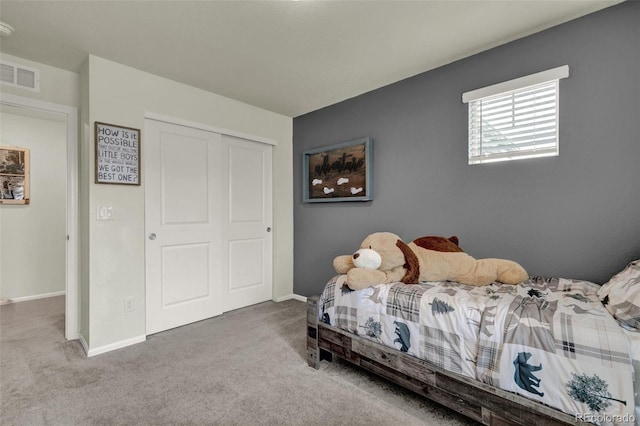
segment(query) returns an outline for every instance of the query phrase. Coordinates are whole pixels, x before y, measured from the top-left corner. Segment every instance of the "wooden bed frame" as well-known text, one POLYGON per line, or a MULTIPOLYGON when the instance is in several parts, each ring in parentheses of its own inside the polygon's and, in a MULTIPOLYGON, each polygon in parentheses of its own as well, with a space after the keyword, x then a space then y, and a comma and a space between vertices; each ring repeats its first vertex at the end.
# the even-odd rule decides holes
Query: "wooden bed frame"
POLYGON ((543 404, 460 375, 446 371, 428 362, 318 321, 318 296, 307 298, 307 342, 308 364, 318 370, 323 359, 331 361, 334 355, 380 376, 481 423, 487 425, 551 425, 584 424, 574 417, 543 404))

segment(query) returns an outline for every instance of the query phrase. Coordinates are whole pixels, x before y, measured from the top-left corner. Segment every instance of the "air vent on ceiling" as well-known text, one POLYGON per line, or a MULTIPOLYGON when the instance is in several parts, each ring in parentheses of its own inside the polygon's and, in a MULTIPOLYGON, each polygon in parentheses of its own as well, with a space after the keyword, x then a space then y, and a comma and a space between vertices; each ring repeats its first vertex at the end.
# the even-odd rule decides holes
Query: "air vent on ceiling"
POLYGON ((0 81, 5 84, 37 91, 39 91, 39 85, 40 81, 39 74, 39 70, 12 63, 3 61, 0 64, 0 81))

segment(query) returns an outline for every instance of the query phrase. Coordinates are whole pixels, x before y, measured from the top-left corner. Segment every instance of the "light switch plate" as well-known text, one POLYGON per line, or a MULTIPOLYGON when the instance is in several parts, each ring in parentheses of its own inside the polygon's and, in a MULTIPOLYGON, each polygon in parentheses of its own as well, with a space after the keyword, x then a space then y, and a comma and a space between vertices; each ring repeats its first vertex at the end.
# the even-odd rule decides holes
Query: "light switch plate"
POLYGON ((97 206, 97 220, 113 220, 113 207, 111 206, 97 206))
POLYGON ((124 312, 131 312, 135 310, 135 298, 133 297, 125 297, 124 300, 124 312))

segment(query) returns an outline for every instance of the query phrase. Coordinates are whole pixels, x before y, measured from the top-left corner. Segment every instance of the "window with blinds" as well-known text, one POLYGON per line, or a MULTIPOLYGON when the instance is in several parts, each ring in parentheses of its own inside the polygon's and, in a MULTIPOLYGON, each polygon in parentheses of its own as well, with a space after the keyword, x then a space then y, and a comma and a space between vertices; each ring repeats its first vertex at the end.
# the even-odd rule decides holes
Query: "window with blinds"
POLYGON ((463 94, 463 102, 469 103, 469 164, 474 164, 558 155, 558 109, 559 79, 568 77, 568 65, 539 73, 469 92, 463 94))

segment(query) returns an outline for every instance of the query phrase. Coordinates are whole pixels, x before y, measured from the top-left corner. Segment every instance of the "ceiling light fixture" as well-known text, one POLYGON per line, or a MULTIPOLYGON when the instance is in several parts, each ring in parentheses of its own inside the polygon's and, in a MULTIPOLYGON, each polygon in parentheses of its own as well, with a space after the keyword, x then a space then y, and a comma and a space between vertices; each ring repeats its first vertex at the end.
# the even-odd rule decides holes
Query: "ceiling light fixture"
POLYGON ((8 37, 9 36, 14 32, 14 28, 8 24, 0 21, 0 36, 4 37, 8 37))

